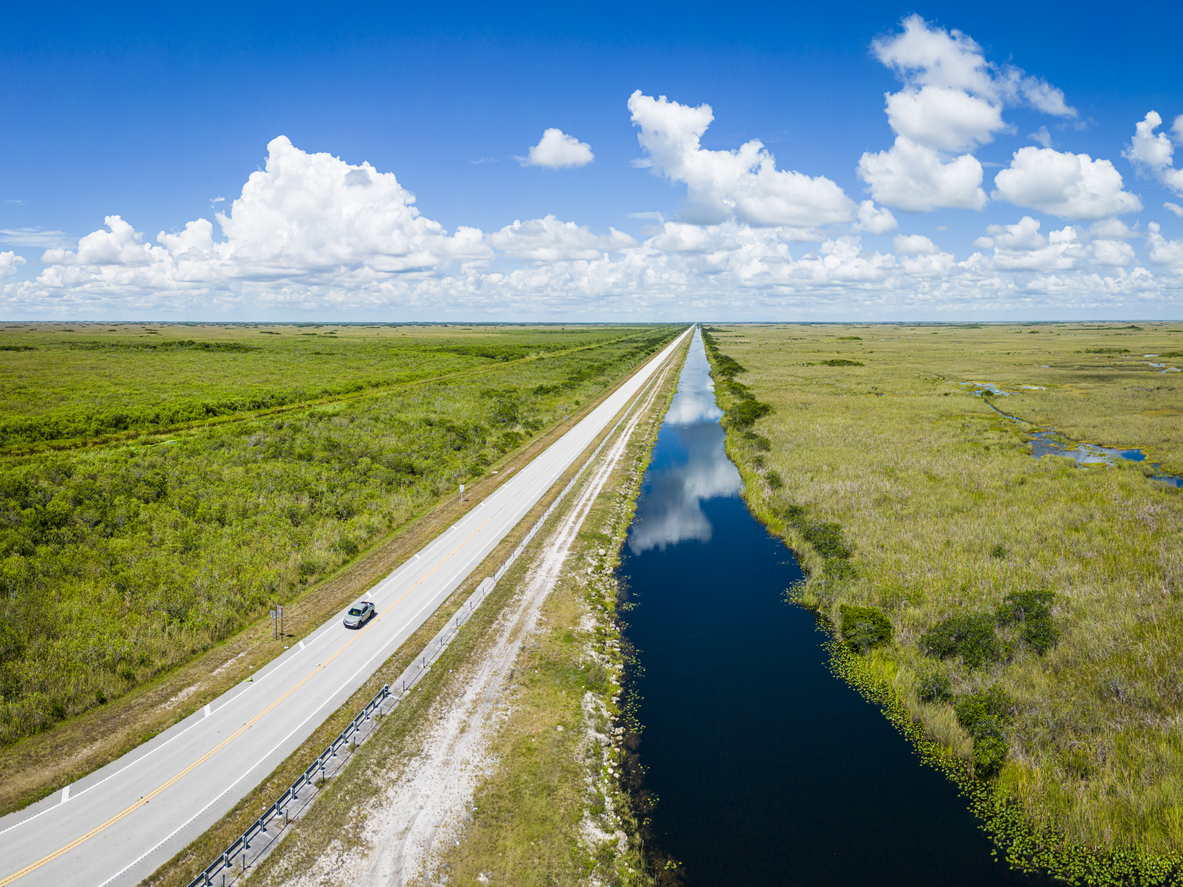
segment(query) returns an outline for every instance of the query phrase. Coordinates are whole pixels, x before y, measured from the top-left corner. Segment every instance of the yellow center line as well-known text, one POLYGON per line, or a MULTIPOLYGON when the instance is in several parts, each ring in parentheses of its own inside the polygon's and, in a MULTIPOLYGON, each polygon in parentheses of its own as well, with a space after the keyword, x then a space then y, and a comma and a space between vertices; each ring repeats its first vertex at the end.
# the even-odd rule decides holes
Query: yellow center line
MULTIPOLYGON (((48 855, 0 881, 0 887, 5 887, 75 848, 118 822, 156 797, 210 758, 263 718, 324 669, 381 619, 380 614, 368 625, 266 708, 221 742, 157 788, 105 822, 48 855)), ((390 607, 396 606, 459 551, 494 518, 489 517, 441 560, 401 595, 390 607)))

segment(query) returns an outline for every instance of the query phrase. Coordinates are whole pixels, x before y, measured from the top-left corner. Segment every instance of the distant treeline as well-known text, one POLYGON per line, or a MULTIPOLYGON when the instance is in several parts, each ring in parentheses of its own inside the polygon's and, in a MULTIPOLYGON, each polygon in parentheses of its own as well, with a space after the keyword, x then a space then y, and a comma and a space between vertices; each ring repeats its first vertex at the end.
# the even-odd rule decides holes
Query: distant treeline
POLYGON ((70 350, 123 351, 154 351, 158 352, 181 351, 221 352, 238 353, 261 350, 259 347, 240 342, 212 342, 189 340, 161 340, 148 342, 92 341, 67 343, 70 350))
POLYGON ((349 394, 364 390, 373 383, 360 381, 321 389, 296 388, 285 391, 260 391, 233 398, 210 401, 184 401, 112 410, 100 413, 80 413, 72 415, 22 416, 0 419, 0 449, 47 442, 98 438, 130 431, 148 432, 188 425, 214 418, 281 407, 323 397, 349 394))

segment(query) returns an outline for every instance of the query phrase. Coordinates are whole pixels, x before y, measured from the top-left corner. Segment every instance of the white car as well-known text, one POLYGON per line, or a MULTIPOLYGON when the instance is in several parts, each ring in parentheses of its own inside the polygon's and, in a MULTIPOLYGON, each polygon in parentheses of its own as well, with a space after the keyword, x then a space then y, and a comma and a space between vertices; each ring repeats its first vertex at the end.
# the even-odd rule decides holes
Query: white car
POLYGON ((374 604, 368 601, 359 601, 349 609, 343 621, 346 628, 360 628, 370 620, 376 614, 374 604))

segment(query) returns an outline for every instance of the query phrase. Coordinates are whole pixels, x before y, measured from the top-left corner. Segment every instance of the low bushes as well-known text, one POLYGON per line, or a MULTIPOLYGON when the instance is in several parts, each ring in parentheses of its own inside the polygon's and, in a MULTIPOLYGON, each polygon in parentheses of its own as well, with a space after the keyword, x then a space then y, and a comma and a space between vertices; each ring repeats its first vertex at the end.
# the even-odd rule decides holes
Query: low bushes
POLYGON ((1058 630, 1053 623, 1050 608, 1055 596, 1052 592, 1031 590, 1010 593, 998 607, 996 617, 999 625, 1010 625, 1022 622, 1021 638, 1038 654, 1043 655, 1055 644, 1059 636, 1058 630))
POLYGON ((917 685, 917 694, 922 701, 929 703, 939 703, 951 701, 953 697, 950 678, 945 674, 935 669, 923 670, 918 676, 917 685))
POLYGON ((863 653, 875 647, 890 644, 893 638, 893 626, 885 614, 877 608, 872 607, 840 605, 841 631, 844 641, 856 652, 863 653))
POLYGON ((993 617, 983 613, 965 613, 956 615, 936 624, 921 636, 920 647, 929 655, 944 659, 959 657, 968 668, 976 668, 988 663, 1002 661, 1003 652, 995 634, 993 617))
POLYGON ((995 631, 996 627, 1022 626, 1017 637, 1038 655, 1042 656, 1054 646, 1059 637, 1050 609, 1054 598, 1054 593, 1038 590, 1008 593, 993 615, 986 613, 960 613, 935 624, 922 635, 919 645, 926 654, 943 659, 958 658, 970 669, 1007 659, 1013 650, 1013 644, 1002 644, 995 631))
POLYGON ((1014 702, 1003 689, 995 685, 983 691, 963 696, 957 701, 954 707, 958 722, 974 740, 974 768, 977 775, 987 778, 996 776, 1004 764, 1008 750, 1006 735, 1007 729, 1013 721, 1014 702))

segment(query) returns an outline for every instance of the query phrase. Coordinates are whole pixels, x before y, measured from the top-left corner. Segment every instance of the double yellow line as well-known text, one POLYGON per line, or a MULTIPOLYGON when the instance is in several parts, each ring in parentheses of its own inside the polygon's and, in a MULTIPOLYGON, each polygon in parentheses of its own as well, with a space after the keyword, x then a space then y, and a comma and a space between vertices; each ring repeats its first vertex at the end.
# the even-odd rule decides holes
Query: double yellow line
MULTIPOLYGON (((41 859, 0 880, 0 887, 6 887, 74 849, 117 823, 152 800, 220 751, 267 715, 337 658, 384 616, 380 615, 357 634, 266 708, 213 748, 154 790, 106 821, 41 859)), ((458 552, 494 518, 488 517, 448 554, 396 599, 385 612, 389 612, 458 552)))

